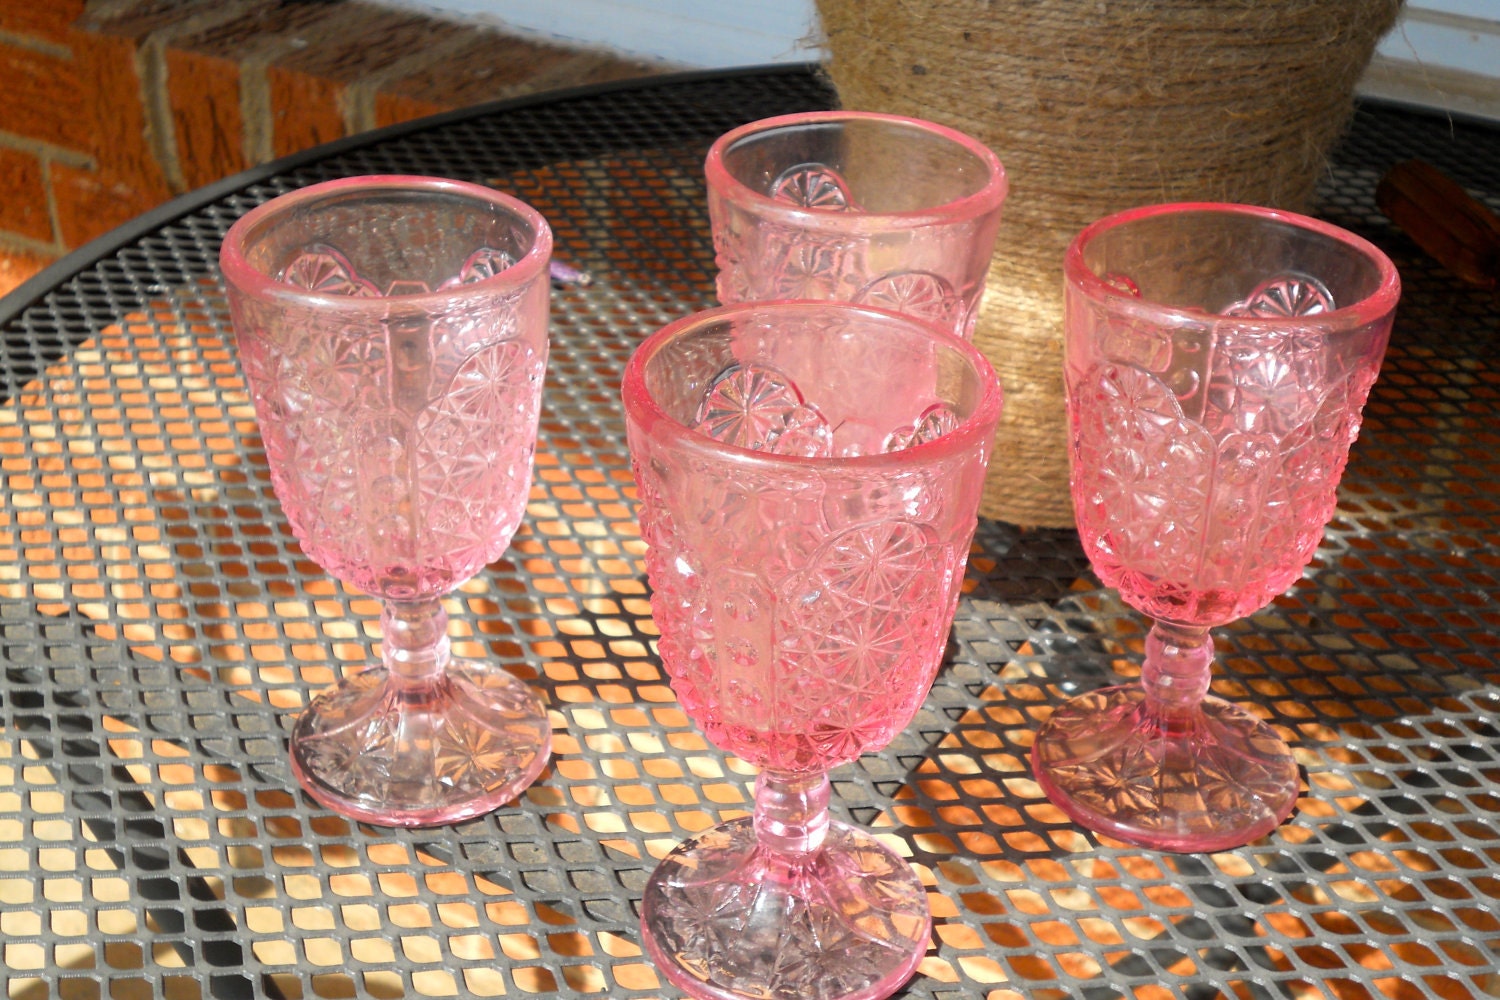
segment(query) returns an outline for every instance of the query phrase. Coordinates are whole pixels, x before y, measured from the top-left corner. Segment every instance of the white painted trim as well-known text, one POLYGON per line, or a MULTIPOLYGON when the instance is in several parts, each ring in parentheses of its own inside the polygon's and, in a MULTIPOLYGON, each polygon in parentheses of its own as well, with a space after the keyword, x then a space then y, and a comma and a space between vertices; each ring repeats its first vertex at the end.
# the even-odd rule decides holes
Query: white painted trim
POLYGON ((1357 90, 1364 95, 1500 121, 1500 4, 1494 0, 1410 0, 1395 28, 1383 39, 1357 90))
POLYGON ((810 0, 550 0, 381 0, 385 5, 428 10, 443 16, 493 23, 501 27, 570 44, 609 49, 617 53, 672 63, 686 67, 709 68, 814 60, 821 53, 816 37, 816 10, 810 0))
MULTIPOLYGON (((1406 7, 1396 26, 1382 40, 1376 51, 1384 59, 1412 62, 1473 75, 1500 78, 1500 2, 1492 2, 1490 17, 1483 17, 1413 6, 1406 7)), ((1457 8, 1463 6, 1455 0, 1448 0, 1457 8)))
POLYGON ((1500 122, 1500 81, 1493 77, 1454 71, 1442 67, 1391 59, 1377 55, 1360 81, 1356 92, 1363 96, 1388 100, 1403 104, 1500 122))

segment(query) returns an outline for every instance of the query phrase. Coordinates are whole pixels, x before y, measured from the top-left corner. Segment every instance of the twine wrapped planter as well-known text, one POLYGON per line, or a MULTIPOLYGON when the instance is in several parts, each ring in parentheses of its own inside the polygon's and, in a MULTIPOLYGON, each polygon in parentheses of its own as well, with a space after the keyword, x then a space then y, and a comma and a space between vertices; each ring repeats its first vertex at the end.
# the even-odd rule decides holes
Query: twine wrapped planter
POLYGON ((1398 0, 817 0, 828 45, 827 70, 845 108, 912 115, 957 128, 990 145, 1005 164, 1012 186, 974 340, 992 361, 1006 390, 1006 404, 981 508, 984 515, 1026 526, 1072 526, 1061 366, 1062 256, 1074 234, 1103 215, 1137 205, 1180 200, 1234 201, 1305 211, 1326 164, 1326 154, 1351 118, 1354 85, 1399 11, 1398 0))

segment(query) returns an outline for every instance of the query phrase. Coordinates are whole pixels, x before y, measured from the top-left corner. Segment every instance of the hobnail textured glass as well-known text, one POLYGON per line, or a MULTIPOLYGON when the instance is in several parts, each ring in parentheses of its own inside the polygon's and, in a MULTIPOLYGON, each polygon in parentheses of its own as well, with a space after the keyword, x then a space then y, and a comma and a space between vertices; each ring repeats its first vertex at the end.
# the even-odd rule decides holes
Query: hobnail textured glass
POLYGON ((704 165, 719 276, 716 284, 721 303, 798 299, 849 301, 910 314, 967 339, 972 333, 1007 189, 1004 168, 991 150, 962 133, 921 120, 871 113, 832 111, 784 116, 747 124, 724 135, 712 145, 704 165))
POLYGON ((251 390, 274 491, 305 554, 344 582, 383 599, 382 660, 312 700, 290 736, 293 771, 309 794, 331 809, 359 820, 402 827, 450 823, 488 812, 517 794, 539 774, 549 755, 551 724, 538 697, 498 665, 452 660, 441 597, 502 554, 521 521, 529 491, 547 349, 549 229, 534 209, 489 188, 430 177, 355 177, 304 188, 261 205, 231 227, 221 254, 241 361, 251 390))
POLYGON ((1152 620, 1140 682, 1086 693, 1060 707, 1036 734, 1032 764, 1048 798, 1084 826, 1151 848, 1211 851, 1238 846, 1270 831, 1291 813, 1299 790, 1298 767, 1285 741, 1250 709, 1207 695, 1214 645, 1208 630, 1255 612, 1292 585, 1310 561, 1336 505, 1336 488, 1381 362, 1399 294, 1399 280, 1389 260, 1369 243, 1343 230, 1293 214, 1235 205, 1167 205, 1134 210, 1098 222, 1079 235, 1066 254, 1065 377, 1070 430, 1072 495, 1082 543, 1100 579, 1152 620))
POLYGON ((910 976, 925 951, 930 923, 924 888, 909 867, 874 836, 828 817, 828 770, 884 745, 912 718, 939 668, 963 578, 987 458, 1000 410, 1000 390, 988 365, 969 344, 906 317, 843 303, 757 303, 721 308, 673 323, 645 342, 627 365, 623 393, 660 654, 681 704, 716 745, 760 767, 753 817, 718 826, 678 846, 659 866, 643 894, 642 925, 647 950, 670 981, 694 997, 886 997, 910 976))

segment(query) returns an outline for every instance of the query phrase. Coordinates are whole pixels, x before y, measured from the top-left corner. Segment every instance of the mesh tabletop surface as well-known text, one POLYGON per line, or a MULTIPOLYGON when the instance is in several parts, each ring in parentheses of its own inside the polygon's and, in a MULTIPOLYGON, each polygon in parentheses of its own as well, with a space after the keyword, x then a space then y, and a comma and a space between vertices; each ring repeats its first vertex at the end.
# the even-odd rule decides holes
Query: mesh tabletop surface
MULTIPOLYGON (((0 398, 0 959, 10 998, 586 996, 675 997, 641 952, 637 906, 653 863, 684 837, 749 809, 752 771, 707 743, 677 704, 656 656, 617 390, 626 356, 646 333, 713 302, 713 261, 699 164, 710 140, 741 121, 828 104, 829 95, 804 71, 662 81, 457 115, 338 147, 195 197, 8 310, 0 398), (554 289, 551 363, 529 514, 508 552, 446 601, 456 653, 491 658, 535 686, 551 706, 555 758, 517 802, 462 826, 410 831, 355 825, 298 792, 286 760, 289 723, 314 694, 371 659, 379 643, 376 602, 335 582, 300 553, 272 493, 214 261, 227 226, 256 203, 309 182, 355 173, 427 173, 491 182, 536 205, 555 226, 558 258, 593 274, 593 283, 554 289)), ((1390 164, 1420 155, 1500 207, 1500 134, 1469 124, 1367 106, 1337 153, 1317 213, 1374 240, 1395 258, 1406 287, 1384 372, 1372 395, 1324 544, 1299 583, 1261 613, 1219 631, 1213 693, 1257 710, 1292 744, 1306 782, 1294 816, 1263 841, 1214 855, 1147 852, 1083 832, 1042 798, 1026 760, 1035 726, 1071 694, 1138 675, 1146 623, 1093 577, 1074 533, 981 522, 946 664, 918 716, 890 747, 834 772, 835 813, 877 830, 910 859, 929 889, 933 943, 906 997, 1476 999, 1500 996, 1500 497, 1500 307, 1494 294, 1460 285, 1377 213, 1374 187, 1390 164)))

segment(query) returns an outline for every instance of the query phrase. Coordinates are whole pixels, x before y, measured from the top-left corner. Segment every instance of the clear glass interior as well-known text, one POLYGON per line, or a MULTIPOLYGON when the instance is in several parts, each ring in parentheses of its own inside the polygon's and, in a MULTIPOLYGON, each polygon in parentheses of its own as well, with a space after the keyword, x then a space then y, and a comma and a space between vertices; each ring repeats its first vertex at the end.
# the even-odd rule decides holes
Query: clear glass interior
POLYGON ((419 282, 432 290, 459 273, 469 256, 483 247, 501 251, 514 262, 528 254, 539 236, 528 219, 505 206, 456 192, 398 187, 374 188, 368 186, 289 204, 284 210, 270 214, 244 236, 243 252, 251 267, 275 279, 292 259, 311 247, 326 245, 344 255, 356 273, 380 289, 390 288, 393 282, 419 282))
POLYGON ((777 179, 792 166, 817 163, 834 169, 848 184, 854 201, 865 212, 894 213, 930 210, 976 194, 991 181, 991 166, 979 155, 945 135, 909 123, 883 120, 847 119, 785 125, 751 133, 730 144, 723 154, 723 166, 734 179, 756 193, 769 195, 777 179))
POLYGON ((1266 277, 1294 272, 1313 277, 1326 286, 1338 308, 1348 308, 1375 293, 1382 278, 1376 262, 1359 247, 1324 233, 1260 215, 1204 210, 1145 215, 1099 231, 1082 247, 1083 261, 1093 273, 1108 280, 1117 275, 1128 276, 1145 301, 1176 308, 1219 313, 1249 295, 1266 277))
POLYGON ((694 427, 705 392, 726 372, 747 366, 771 367, 793 383, 805 403, 818 409, 838 436, 852 438, 863 428, 873 440, 912 423, 935 404, 945 406, 959 422, 967 420, 981 404, 986 384, 981 373, 963 352, 910 320, 855 309, 832 316, 829 309, 776 309, 710 318, 671 339, 645 361, 643 375, 647 393, 670 418, 686 427, 694 427))

